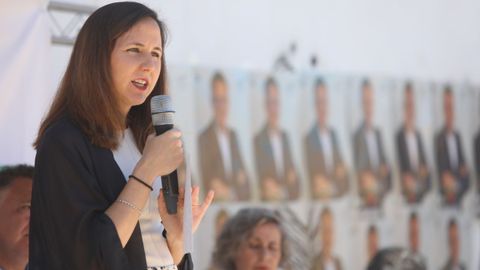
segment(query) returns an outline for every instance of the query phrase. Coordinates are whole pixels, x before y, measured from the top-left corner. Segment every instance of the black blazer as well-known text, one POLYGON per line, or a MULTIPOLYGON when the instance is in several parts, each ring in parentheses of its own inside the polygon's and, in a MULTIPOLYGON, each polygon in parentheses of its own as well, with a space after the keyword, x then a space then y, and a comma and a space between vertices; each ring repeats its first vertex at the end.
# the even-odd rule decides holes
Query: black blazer
POLYGON ((145 253, 138 222, 127 244, 123 249, 114 225, 112 221, 104 212, 116 199, 126 183, 124 176, 116 163, 110 150, 93 145, 80 129, 64 116, 47 129, 38 147, 35 163, 35 172, 33 185, 30 227, 30 238, 29 269, 34 270, 67 269, 89 270, 126 269, 146 269, 145 253))

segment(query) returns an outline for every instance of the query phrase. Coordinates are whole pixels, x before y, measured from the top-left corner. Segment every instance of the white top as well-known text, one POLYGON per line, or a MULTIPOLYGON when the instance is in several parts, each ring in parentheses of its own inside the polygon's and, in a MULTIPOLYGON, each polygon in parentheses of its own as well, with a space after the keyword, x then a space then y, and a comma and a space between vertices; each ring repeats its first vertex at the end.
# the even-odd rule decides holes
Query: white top
POLYGON ((371 129, 367 129, 366 132, 366 137, 369 160, 371 165, 373 169, 377 169, 379 165, 378 148, 377 142, 376 140, 374 131, 371 129))
POLYGON ((457 143, 453 132, 448 132, 447 135, 447 142, 448 154, 450 162, 451 165, 453 169, 456 169, 458 166, 458 158, 457 143))
POLYGON ((280 132, 269 132, 269 138, 272 148, 275 166, 278 178, 284 175, 284 169, 283 150, 283 146, 281 140, 280 132))
POLYGON ((323 130, 319 128, 317 132, 320 139, 321 146, 322 148, 325 165, 327 172, 331 172, 334 168, 333 151, 333 145, 331 137, 329 132, 328 129, 323 130))
MULTIPOLYGON (((228 133, 229 132, 224 132, 217 128, 215 130, 217 136, 222 159, 225 171, 227 177, 231 177, 232 175, 232 162, 230 144, 230 139, 228 133)), ((222 179, 225 180, 227 179, 222 179)))
POLYGON ((419 160, 419 154, 418 147, 415 135, 415 133, 411 131, 406 131, 405 133, 406 137, 407 149, 410 162, 411 165, 414 170, 418 168, 419 160))
MULTIPOLYGON (((153 184, 153 189, 139 219, 146 259, 147 266, 152 267, 169 266, 174 264, 173 259, 168 248, 166 241, 162 235, 164 227, 161 223, 161 219, 158 210, 157 199, 161 185, 161 177, 158 177, 153 184)), ((120 141, 119 147, 113 152, 114 158, 125 178, 128 182, 128 176, 132 173, 135 166, 140 159, 141 155, 136 146, 131 130, 127 129, 124 133, 124 137, 120 141)))

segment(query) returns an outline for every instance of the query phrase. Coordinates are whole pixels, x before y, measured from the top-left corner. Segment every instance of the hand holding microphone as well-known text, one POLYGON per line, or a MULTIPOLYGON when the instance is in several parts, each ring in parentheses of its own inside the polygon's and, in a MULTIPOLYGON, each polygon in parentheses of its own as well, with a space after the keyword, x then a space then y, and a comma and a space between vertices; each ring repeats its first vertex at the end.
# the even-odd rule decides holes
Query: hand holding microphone
POLYGON ((152 134, 148 136, 141 158, 134 170, 134 175, 146 181, 150 186, 156 177, 162 176, 162 190, 167 208, 169 214, 175 214, 177 210, 177 205, 179 193, 177 172, 176 170, 183 161, 183 144, 181 138, 181 132, 173 128, 173 122, 174 112, 171 105, 171 100, 169 96, 161 95, 152 97, 151 101, 152 121, 156 132, 156 136, 152 134))
POLYGON ((139 166, 146 169, 151 174, 145 178, 154 180, 157 176, 166 175, 175 170, 183 161, 183 144, 181 138, 182 134, 179 130, 173 129, 166 132, 160 136, 150 135, 147 139, 139 166))
MULTIPOLYGON (((169 214, 175 214, 177 211, 177 205, 179 198, 179 191, 177 171, 176 169, 180 164, 183 159, 183 152, 182 143, 179 135, 178 138, 174 138, 174 144, 173 149, 166 149, 172 151, 171 154, 175 159, 179 153, 181 154, 180 161, 173 169, 173 171, 167 171, 166 174, 162 174, 162 194, 169 214)), ((165 134, 173 129, 175 111, 173 109, 171 98, 166 95, 159 95, 152 97, 151 104, 152 122, 157 136, 165 134)), ((170 135, 175 137, 175 134, 170 135)))

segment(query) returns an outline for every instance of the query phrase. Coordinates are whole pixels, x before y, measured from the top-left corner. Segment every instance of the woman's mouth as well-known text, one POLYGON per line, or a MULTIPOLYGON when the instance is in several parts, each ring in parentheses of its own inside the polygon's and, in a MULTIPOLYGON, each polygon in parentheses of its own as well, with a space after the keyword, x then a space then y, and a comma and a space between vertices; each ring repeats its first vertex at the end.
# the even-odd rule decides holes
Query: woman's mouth
POLYGON ((147 81, 143 79, 136 79, 131 81, 134 86, 138 89, 144 91, 142 90, 146 90, 148 85, 148 81, 147 81))

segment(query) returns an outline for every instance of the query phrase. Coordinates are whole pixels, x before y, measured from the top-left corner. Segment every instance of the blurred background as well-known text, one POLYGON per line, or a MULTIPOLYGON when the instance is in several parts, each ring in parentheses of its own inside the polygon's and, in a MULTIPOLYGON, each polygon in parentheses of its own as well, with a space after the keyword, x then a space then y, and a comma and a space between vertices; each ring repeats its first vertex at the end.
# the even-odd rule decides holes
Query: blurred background
MULTIPOLYGON (((230 216, 245 206, 260 206, 277 210, 284 219, 293 240, 290 269, 308 269, 318 254, 329 253, 340 261, 343 269, 364 269, 370 259, 370 251, 396 246, 409 249, 423 260, 429 269, 442 269, 453 259, 468 269, 480 269, 479 185, 480 135, 480 31, 480 2, 471 0, 380 1, 376 0, 313 1, 309 0, 287 1, 283 0, 247 1, 192 0, 178 1, 151 0, 141 2, 157 11, 169 30, 166 54, 170 93, 177 109, 176 122, 184 134, 188 158, 186 164, 192 168, 193 181, 204 189, 212 188, 214 181, 228 183, 217 191, 217 198, 195 237, 195 259, 199 269, 208 269, 222 215, 230 216), (201 150, 209 141, 209 127, 222 117, 226 119, 224 124, 236 134, 237 146, 227 150, 217 145, 201 150), (442 134, 450 118, 457 141, 451 147, 442 134), (412 122, 413 136, 402 135, 405 122, 412 122), (231 153, 230 166, 222 166, 225 151, 231 153)), ((0 0, 0 166, 21 163, 33 164, 35 155, 31 144, 65 70, 76 34, 90 13, 99 7, 112 1, 88 1, 0 0)))

